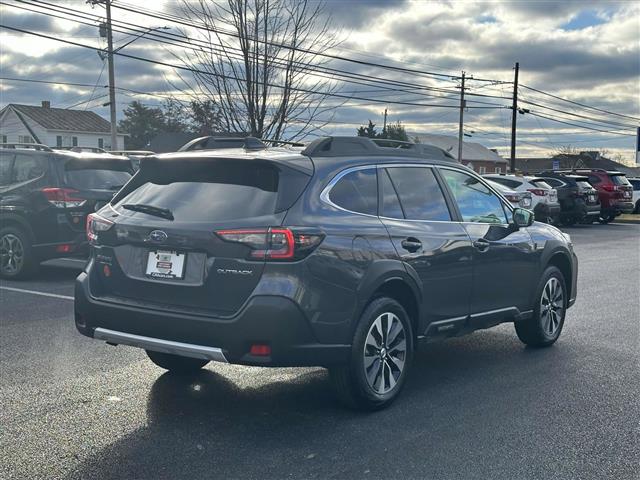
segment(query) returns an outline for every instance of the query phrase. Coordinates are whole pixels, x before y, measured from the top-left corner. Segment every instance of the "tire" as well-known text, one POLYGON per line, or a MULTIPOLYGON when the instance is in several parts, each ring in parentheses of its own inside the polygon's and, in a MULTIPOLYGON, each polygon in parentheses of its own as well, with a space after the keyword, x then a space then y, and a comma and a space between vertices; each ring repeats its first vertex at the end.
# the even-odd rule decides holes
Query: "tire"
POLYGON ((396 301, 387 297, 379 297, 372 301, 363 312, 355 329, 349 363, 346 365, 330 369, 330 375, 339 399, 354 409, 373 411, 387 407, 395 400, 405 383, 413 356, 414 341, 411 323, 405 309, 396 301))
POLYGON ((531 347, 547 347, 556 342, 560 335, 564 324, 568 301, 568 296, 565 279, 560 270, 554 266, 550 266, 544 272, 537 288, 536 302, 532 317, 528 319, 514 322, 517 335, 522 342, 531 347))
POLYGON ((38 265, 33 250, 30 236, 21 228, 13 226, 8 226, 0 230, 0 277, 7 279, 25 279, 32 275, 36 272, 38 265))
POLYGON ((634 214, 640 214, 640 200, 638 200, 635 205, 634 214))
POLYGON ((167 370, 173 373, 182 374, 191 373, 199 370, 210 362, 208 360, 186 357, 165 353, 146 350, 147 355, 152 362, 158 366, 167 370))

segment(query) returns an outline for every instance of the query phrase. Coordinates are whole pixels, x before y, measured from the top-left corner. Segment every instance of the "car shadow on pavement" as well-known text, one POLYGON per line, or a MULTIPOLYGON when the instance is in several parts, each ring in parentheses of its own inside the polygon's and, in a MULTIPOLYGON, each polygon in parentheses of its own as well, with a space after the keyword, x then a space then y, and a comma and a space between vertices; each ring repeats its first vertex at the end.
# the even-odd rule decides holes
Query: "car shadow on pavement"
POLYGON ((365 414, 346 409, 334 397, 327 372, 322 369, 307 369, 297 376, 291 368, 268 372, 263 369, 237 369, 252 384, 263 374, 276 379, 260 386, 242 388, 211 367, 189 377, 180 377, 165 373, 156 380, 149 394, 146 407, 147 425, 119 439, 81 464, 68 478, 198 478, 203 477, 244 478, 280 478, 290 475, 308 477, 315 470, 308 461, 321 453, 330 462, 322 467, 320 477, 326 476, 333 471, 344 472, 352 457, 356 463, 376 451, 402 448, 403 442, 390 446, 388 437, 379 433, 388 430, 393 435, 421 435, 429 429, 433 430, 435 441, 440 433, 452 427, 451 420, 461 413, 472 418, 483 417, 482 429, 468 422, 469 434, 482 435, 495 424, 495 431, 508 432, 516 418, 504 417, 501 408, 525 408, 533 395, 557 394, 557 384, 575 380, 566 375, 564 360, 578 353, 561 345, 541 350, 524 348, 513 334, 495 331, 435 344, 417 355, 414 368, 404 391, 396 403, 382 412, 365 414), (508 389, 516 398, 505 404, 502 397, 508 389))

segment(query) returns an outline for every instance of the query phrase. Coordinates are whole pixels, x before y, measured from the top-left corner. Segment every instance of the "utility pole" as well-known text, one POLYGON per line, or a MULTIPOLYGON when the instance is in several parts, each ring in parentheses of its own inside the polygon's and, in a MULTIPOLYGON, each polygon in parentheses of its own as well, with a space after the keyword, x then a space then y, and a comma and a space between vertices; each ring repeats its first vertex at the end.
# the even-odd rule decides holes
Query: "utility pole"
POLYGON ((515 73, 513 94, 512 111, 512 118, 511 141, 510 171, 511 173, 515 173, 516 169, 516 125, 518 110, 517 98, 518 84, 519 64, 517 61, 515 64, 515 73))
POLYGON ((112 25, 111 16, 111 0, 105 0, 106 12, 106 27, 107 31, 108 57, 109 94, 110 117, 111 129, 111 150, 118 150, 117 139, 116 101, 115 92, 115 77, 114 70, 113 47, 112 25))
POLYGON ((459 119, 459 131, 458 154, 458 162, 462 164, 463 135, 464 115, 465 101, 464 97, 465 91, 465 71, 462 71, 461 84, 460 106, 459 119))
POLYGON ((384 111, 383 124, 383 130, 382 132, 384 136, 386 133, 387 115, 387 109, 386 107, 384 111))

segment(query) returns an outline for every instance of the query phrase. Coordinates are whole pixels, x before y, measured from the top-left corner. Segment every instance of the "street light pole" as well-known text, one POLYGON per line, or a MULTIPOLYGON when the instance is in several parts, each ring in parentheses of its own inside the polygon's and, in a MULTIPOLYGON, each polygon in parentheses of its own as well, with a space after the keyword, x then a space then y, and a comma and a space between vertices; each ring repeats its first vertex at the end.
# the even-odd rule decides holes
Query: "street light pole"
POLYGON ((105 0, 106 12, 106 21, 108 53, 109 98, 111 130, 111 150, 118 150, 117 137, 116 101, 115 90, 115 76, 114 69, 113 46, 112 26, 111 17, 111 0, 105 0))

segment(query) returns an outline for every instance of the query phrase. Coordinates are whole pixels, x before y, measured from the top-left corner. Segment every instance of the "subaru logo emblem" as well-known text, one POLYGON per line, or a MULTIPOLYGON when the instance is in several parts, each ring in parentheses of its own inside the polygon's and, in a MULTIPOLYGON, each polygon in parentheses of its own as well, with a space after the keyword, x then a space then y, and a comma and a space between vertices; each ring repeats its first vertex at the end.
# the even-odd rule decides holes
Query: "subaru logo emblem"
POLYGON ((148 237, 150 241, 152 241, 156 243, 161 243, 166 241, 168 237, 168 235, 163 231, 157 230, 153 230, 155 231, 150 232, 149 237, 148 237))

